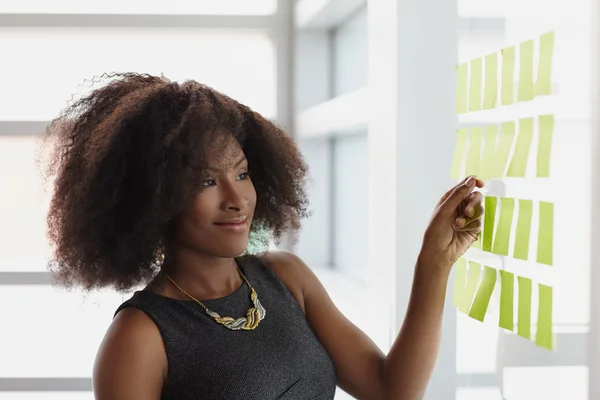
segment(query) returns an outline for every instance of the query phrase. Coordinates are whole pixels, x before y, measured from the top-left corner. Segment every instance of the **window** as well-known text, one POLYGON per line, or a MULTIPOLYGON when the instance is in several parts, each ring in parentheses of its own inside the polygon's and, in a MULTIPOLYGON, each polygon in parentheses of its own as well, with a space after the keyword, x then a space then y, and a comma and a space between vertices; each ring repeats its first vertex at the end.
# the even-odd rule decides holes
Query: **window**
MULTIPOLYGON (((464 62, 537 37, 551 30, 555 32, 553 72, 553 95, 517 106, 505 114, 516 120, 521 112, 552 113, 556 116, 552 148, 552 173, 549 179, 521 178, 507 178, 496 184, 506 197, 550 201, 554 203, 554 262, 552 267, 542 268, 534 262, 524 265, 507 256, 490 266, 517 270, 520 265, 528 278, 548 280, 554 288, 553 326, 557 350, 553 353, 538 350, 533 343, 497 327, 497 315, 482 324, 459 313, 457 323, 457 370, 460 386, 457 390, 457 400, 469 399, 470 393, 479 393, 479 400, 496 400, 501 392, 504 399, 516 400, 532 398, 559 399, 588 399, 588 372, 586 350, 590 316, 590 247, 591 193, 588 183, 591 178, 591 120, 590 99, 591 31, 589 2, 543 2, 544 16, 539 13, 541 3, 535 0, 513 2, 458 0, 458 13, 462 28, 459 33, 459 62, 464 62), (567 181, 582 188, 576 199, 562 188, 567 181), (570 228, 572 210, 576 210, 581 217, 570 228), (568 235, 563 229, 578 233, 568 235)), ((474 125, 498 122, 498 114, 482 112, 458 120, 474 125)), ((537 299, 534 290, 532 316, 536 315, 537 299)), ((537 231, 537 220, 532 222, 532 233, 537 231)), ((529 161, 535 164, 535 156, 530 152, 529 161)))
POLYGON ((222 0, 218 1, 206 0, 176 0, 167 2, 154 0, 150 1, 130 0, 125 2, 116 0, 108 0, 88 2, 83 2, 75 0, 62 0, 50 2, 42 0, 29 0, 25 1, 5 1, 0 6, 0 13, 64 14, 72 14, 158 14, 188 14, 229 15, 264 15, 276 13, 277 5, 276 0, 222 0))
POLYGON ((273 44, 267 34, 242 32, 210 31, 193 28, 164 29, 154 28, 0 28, 0 51, 4 56, 3 73, 0 77, 0 85, 3 89, 0 95, 0 120, 51 120, 64 107, 74 94, 78 96, 90 90, 90 81, 106 72, 142 72, 159 75, 163 74, 171 80, 195 79, 225 93, 270 118, 275 117, 276 110, 275 81, 275 58, 273 44))

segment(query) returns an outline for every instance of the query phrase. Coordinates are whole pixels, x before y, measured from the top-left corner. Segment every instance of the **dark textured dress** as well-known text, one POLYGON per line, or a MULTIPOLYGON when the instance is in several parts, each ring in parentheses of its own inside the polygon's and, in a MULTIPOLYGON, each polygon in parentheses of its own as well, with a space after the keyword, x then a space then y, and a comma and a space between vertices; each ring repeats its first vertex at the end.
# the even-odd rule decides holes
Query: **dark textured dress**
MULTIPOLYGON (((248 256, 237 259, 241 270, 255 289, 262 304, 266 310, 266 317, 254 331, 233 331, 213 321, 197 303, 169 298, 147 291, 138 291, 118 308, 115 314, 127 307, 137 307, 147 314, 158 327, 165 346, 168 363, 168 375, 162 396, 162 400, 185 400, 192 399, 213 400, 258 399, 262 400, 279 399, 307 400, 312 399, 333 399, 336 388, 335 370, 328 355, 313 333, 297 301, 285 285, 267 265, 257 257, 248 256)), ((251 304, 249 287, 245 284, 228 296, 219 299, 202 301, 210 310, 222 315, 235 317, 244 316, 251 304)))

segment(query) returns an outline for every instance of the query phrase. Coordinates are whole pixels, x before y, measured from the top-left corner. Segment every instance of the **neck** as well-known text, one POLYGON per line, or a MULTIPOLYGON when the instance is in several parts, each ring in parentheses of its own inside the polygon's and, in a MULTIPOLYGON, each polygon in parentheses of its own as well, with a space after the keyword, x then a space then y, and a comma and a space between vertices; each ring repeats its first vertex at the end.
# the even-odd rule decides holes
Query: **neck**
MULTIPOLYGON (((234 258, 224 258, 211 256, 189 248, 179 248, 166 256, 161 270, 169 276, 183 289, 198 300, 209 300, 226 296, 238 289, 243 282, 238 272, 238 267, 234 258)), ((182 299, 189 299, 175 287, 172 283, 165 279, 165 295, 182 299)))

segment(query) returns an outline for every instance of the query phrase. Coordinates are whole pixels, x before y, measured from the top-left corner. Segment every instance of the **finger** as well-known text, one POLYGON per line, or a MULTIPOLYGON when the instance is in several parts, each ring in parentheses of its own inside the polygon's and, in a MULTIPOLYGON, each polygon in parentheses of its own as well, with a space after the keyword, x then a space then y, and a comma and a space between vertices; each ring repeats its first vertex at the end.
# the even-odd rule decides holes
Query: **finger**
POLYGON ((442 197, 439 203, 440 204, 441 204, 451 195, 454 190, 464 184, 467 180, 468 179, 475 176, 467 176, 457 184, 446 192, 442 197))
POLYGON ((455 219, 454 225, 455 229, 464 227, 476 220, 481 219, 484 213, 484 208, 480 203, 479 205, 475 207, 475 209, 474 213, 472 217, 466 217, 462 216, 455 219))
POLYGON ((474 177, 470 177, 461 185, 456 187, 448 197, 441 205, 439 210, 440 214, 443 214, 447 216, 455 215, 456 210, 460 207, 461 204, 466 198, 474 189, 477 183, 477 179, 474 177))
POLYGON ((467 218, 473 218, 478 210, 479 206, 483 203, 484 195, 480 192, 473 192, 467 197, 467 201, 464 205, 464 210, 463 215, 467 218))
POLYGON ((460 228, 455 228, 456 231, 463 232, 481 232, 482 228, 483 225, 481 219, 477 219, 467 224, 460 228))

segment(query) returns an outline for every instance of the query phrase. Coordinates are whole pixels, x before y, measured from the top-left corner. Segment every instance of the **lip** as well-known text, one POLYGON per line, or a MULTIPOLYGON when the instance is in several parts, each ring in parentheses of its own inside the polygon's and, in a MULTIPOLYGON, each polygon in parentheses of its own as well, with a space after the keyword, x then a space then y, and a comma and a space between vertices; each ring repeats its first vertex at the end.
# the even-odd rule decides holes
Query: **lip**
POLYGON ((220 222, 216 222, 213 224, 220 228, 231 231, 236 232, 243 232, 247 230, 248 226, 247 216, 241 216, 224 221, 220 222))

